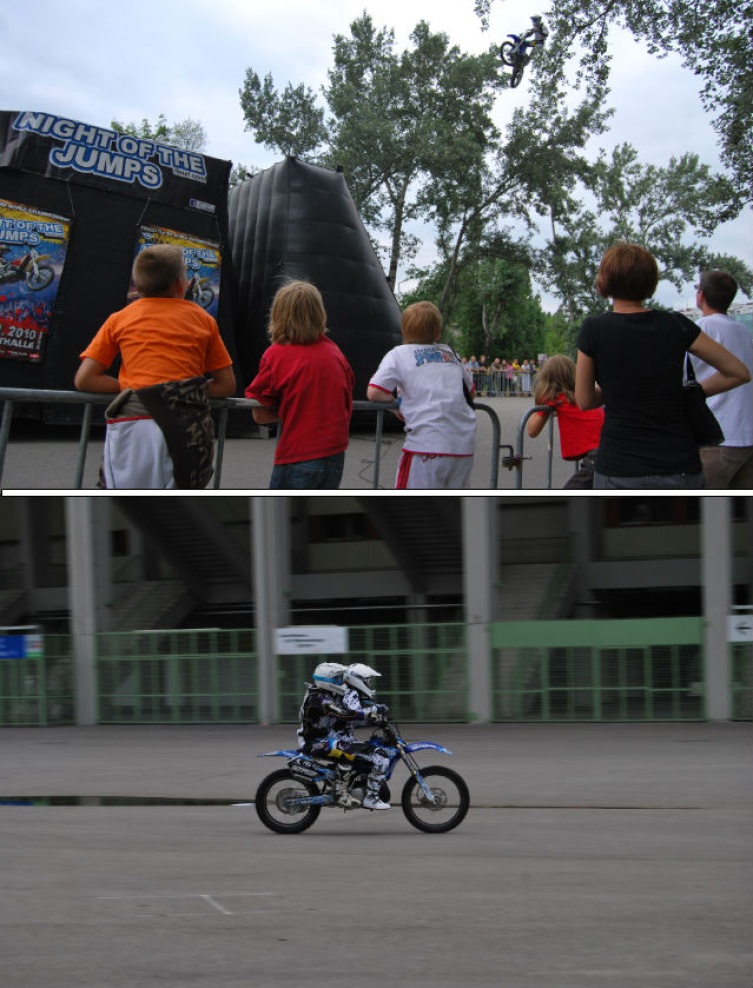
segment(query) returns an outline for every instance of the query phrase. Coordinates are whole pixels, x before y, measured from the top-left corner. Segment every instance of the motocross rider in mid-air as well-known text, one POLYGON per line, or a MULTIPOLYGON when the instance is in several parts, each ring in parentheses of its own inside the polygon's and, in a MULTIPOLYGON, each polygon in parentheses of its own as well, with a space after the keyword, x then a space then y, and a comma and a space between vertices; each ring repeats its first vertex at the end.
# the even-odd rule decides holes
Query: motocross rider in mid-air
POLYGON ((356 763, 360 761, 368 772, 367 789, 362 806, 372 810, 387 810, 391 806, 380 799, 379 792, 389 766, 387 754, 355 739, 354 727, 380 723, 387 716, 388 707, 374 702, 374 682, 381 674, 361 662, 346 666, 331 661, 319 664, 314 671, 312 684, 306 684, 306 691, 299 715, 300 725, 298 730, 299 748, 311 755, 356 763))
POLYGON ((549 35, 549 31, 540 15, 535 15, 531 17, 533 27, 522 35, 522 39, 525 43, 526 47, 532 48, 544 45, 549 35), (534 38, 530 42, 528 38, 534 38))

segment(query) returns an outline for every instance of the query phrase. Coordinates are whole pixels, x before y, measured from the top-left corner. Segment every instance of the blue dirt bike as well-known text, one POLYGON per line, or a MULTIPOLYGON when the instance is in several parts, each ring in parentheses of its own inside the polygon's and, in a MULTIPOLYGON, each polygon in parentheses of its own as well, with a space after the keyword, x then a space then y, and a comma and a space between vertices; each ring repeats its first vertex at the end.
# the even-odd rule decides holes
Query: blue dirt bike
MULTIPOLYGON (((277 833, 294 834, 303 832, 314 824, 324 806, 350 811, 361 808, 366 789, 366 773, 351 764, 315 757, 291 748, 262 754, 257 757, 281 756, 287 759, 287 767, 271 773, 259 785, 255 799, 256 811, 263 824, 277 833)), ((444 833, 457 827, 467 815, 470 802, 468 787, 460 775, 443 766, 419 767, 413 756, 415 752, 428 749, 451 755, 451 750, 429 741, 405 742, 394 722, 384 722, 368 742, 389 756, 389 767, 380 791, 380 799, 390 802, 389 780, 397 764, 401 761, 411 773, 402 791, 401 804, 405 816, 414 827, 428 833, 444 833)))
POLYGON ((510 33, 507 37, 513 40, 503 42, 499 50, 502 62, 513 68, 509 83, 510 88, 516 88, 522 79, 524 70, 531 57, 531 47, 523 37, 510 33))

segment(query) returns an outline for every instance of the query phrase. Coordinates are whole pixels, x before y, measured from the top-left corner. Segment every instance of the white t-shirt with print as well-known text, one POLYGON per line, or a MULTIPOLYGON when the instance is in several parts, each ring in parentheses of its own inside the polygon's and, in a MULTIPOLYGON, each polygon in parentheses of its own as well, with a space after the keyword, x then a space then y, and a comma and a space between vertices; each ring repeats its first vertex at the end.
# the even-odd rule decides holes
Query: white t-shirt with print
POLYGON ((476 414, 467 402, 463 390, 464 379, 469 392, 473 394, 473 380, 470 370, 462 365, 450 347, 438 344, 402 344, 386 353, 369 385, 391 393, 396 390, 405 424, 406 438, 403 449, 416 453, 468 456, 474 453, 476 425, 476 414))
MULTIPOLYGON (((717 418, 725 437, 723 446, 744 447, 753 447, 753 380, 732 390, 707 398, 707 404, 717 418)), ((729 316, 718 312, 695 320, 703 332, 726 348, 742 361, 753 374, 753 337, 746 326, 729 316)), ((692 364, 696 378, 699 382, 714 373, 715 369, 691 354, 692 364)))

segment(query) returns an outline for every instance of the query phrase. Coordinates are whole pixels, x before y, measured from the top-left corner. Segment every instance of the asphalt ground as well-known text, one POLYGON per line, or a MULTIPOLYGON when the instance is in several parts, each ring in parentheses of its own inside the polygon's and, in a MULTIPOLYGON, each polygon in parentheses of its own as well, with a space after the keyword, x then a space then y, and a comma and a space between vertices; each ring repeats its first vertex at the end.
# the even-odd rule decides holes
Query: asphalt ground
MULTIPOLYGON (((68 490, 74 488, 79 444, 79 427, 46 424, 16 417, 12 422, 0 486, 6 491, 68 490)), ((478 410, 477 448, 470 489, 491 490, 493 457, 499 460, 496 489, 517 490, 518 472, 502 466, 502 459, 515 449, 518 428, 525 413, 534 403, 532 397, 492 398, 480 397, 479 404, 489 407, 499 419, 501 430, 500 445, 512 448, 500 450, 494 439, 492 420, 487 412, 478 410)), ((275 439, 231 436, 226 440, 218 490, 268 490, 273 463, 275 439)), ((374 490, 374 465, 376 457, 374 430, 361 427, 357 428, 352 431, 341 490, 374 490)), ((525 439, 522 469, 522 489, 547 489, 549 482, 549 446, 546 431, 536 440, 525 439)), ((381 446, 378 489, 393 490, 403 435, 399 429, 385 432, 381 446)), ((103 444, 103 428, 94 425, 87 451, 82 489, 96 489, 103 444)), ((574 471, 573 465, 562 461, 555 424, 551 488, 561 488, 574 471)), ((231 433, 233 423, 242 413, 231 413, 231 433)))
POLYGON ((396 803, 404 773, 393 780, 393 807, 384 813, 324 811, 311 831, 282 837, 264 829, 251 805, 256 786, 282 760, 254 758, 256 754, 292 744, 293 726, 10 728, 0 731, 0 798, 27 797, 30 805, 1 805, 0 951, 3 988, 89 988, 285 986, 502 986, 508 988, 749 988, 753 982, 752 906, 753 836, 752 726, 748 724, 651 724, 643 725, 409 725, 405 736, 439 741, 454 750, 452 757, 426 753, 422 764, 442 762, 462 773, 470 786, 472 809, 457 831, 431 836, 412 829, 396 803), (104 796, 219 801, 213 805, 99 805, 104 796), (51 796, 82 797, 89 805, 41 805, 51 796))

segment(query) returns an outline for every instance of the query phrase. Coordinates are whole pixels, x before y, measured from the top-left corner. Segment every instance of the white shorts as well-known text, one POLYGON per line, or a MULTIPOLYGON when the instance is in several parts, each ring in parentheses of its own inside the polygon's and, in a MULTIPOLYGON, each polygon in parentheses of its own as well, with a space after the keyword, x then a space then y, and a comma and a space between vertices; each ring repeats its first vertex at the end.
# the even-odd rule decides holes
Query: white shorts
POLYGON ((474 455, 455 455, 414 453, 403 449, 398 466, 396 481, 396 489, 441 489, 452 490, 469 489, 474 455))
POLYGON ((162 431, 154 419, 148 417, 108 421, 104 446, 103 467, 106 489, 133 489, 140 490, 171 489, 175 487, 172 462, 162 431))

